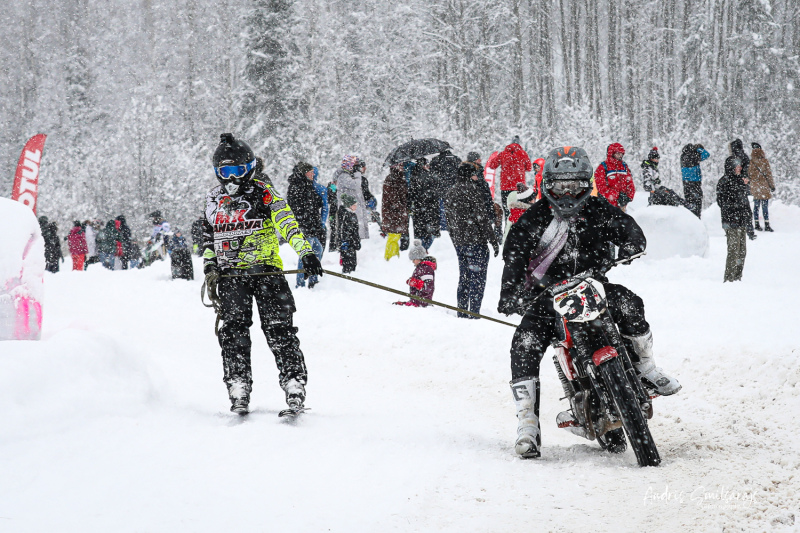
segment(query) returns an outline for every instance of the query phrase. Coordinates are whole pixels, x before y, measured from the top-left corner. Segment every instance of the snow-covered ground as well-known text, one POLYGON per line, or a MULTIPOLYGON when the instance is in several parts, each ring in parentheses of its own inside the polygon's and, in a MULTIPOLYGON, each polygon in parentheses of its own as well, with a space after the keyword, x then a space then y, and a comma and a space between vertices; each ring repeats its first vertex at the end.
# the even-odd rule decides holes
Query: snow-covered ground
MULTIPOLYGON (((511 328, 487 321, 459 320, 450 311, 392 306, 395 295, 327 276, 315 290, 296 289, 297 323, 310 374, 307 404, 312 410, 295 423, 276 417, 284 402, 274 363, 260 330, 254 326, 252 414, 243 419, 229 413, 212 311, 200 306, 200 267, 195 282, 171 281, 166 262, 144 270, 109 272, 96 265, 84 272, 47 273, 43 338, 40 342, 7 341, 0 346, 0 531, 282 531, 303 532, 446 531, 469 532, 545 531, 793 531, 800 527, 798 501, 800 454, 795 418, 800 409, 800 367, 793 293, 800 255, 800 209, 776 203, 770 208, 776 232, 749 243, 743 283, 722 284, 726 243, 715 207, 703 213, 709 236, 706 256, 646 258, 609 274, 643 296, 654 333, 658 363, 682 381, 680 395, 657 399, 651 428, 664 462, 659 468, 639 468, 631 451, 615 457, 555 426, 555 415, 566 406, 548 355, 542 365, 543 458, 525 461, 513 455, 516 420, 508 386, 511 328)), ((383 240, 373 236, 360 252, 357 276, 402 289, 413 268, 407 258, 383 261, 383 240)), ((431 250, 439 262, 435 299, 454 305, 458 269, 453 248, 446 235, 431 250)), ((502 260, 492 258, 483 311, 495 317, 502 260)), ((324 257, 324 267, 339 271, 337 254, 324 257)), ((296 265, 292 250, 284 248, 288 268, 296 265)))

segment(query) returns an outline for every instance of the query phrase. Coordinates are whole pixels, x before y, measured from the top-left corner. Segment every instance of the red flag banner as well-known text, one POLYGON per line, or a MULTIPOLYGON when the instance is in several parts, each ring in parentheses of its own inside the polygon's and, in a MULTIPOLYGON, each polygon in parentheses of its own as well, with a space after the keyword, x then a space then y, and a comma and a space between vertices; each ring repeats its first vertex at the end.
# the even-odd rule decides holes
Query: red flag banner
POLYGON ((46 134, 37 134, 28 140, 21 154, 16 171, 13 187, 11 199, 22 203, 28 206, 36 213, 40 165, 46 134))

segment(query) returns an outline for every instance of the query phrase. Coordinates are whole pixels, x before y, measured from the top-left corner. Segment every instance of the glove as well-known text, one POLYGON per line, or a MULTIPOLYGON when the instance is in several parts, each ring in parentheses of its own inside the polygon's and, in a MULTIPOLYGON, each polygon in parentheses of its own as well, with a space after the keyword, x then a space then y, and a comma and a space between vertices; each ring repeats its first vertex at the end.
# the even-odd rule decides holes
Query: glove
POLYGON ((497 257, 499 254, 499 243, 496 241, 491 241, 491 245, 494 251, 494 257, 497 257))
POLYGON ((497 310, 501 313, 507 316, 514 314, 522 314, 518 304, 518 299, 515 297, 501 297, 497 310))
POLYGON ((322 266, 319 260, 314 253, 308 253, 301 258, 302 266, 305 271, 304 276, 304 280, 312 276, 323 276, 323 271, 322 266))
POLYGON ((219 276, 219 272, 216 266, 217 265, 209 264, 205 266, 205 283, 208 296, 211 302, 215 304, 219 301, 218 288, 219 276))
POLYGON ((620 207, 623 207, 630 203, 631 200, 625 192, 621 192, 618 197, 618 198, 617 202, 620 207))
MULTIPOLYGON (((639 247, 630 243, 626 243, 619 247, 617 261, 624 261, 632 257, 632 256, 642 252, 643 250, 639 247)), ((629 260, 628 262, 624 264, 630 264, 629 260)))
POLYGON ((389 233, 387 239, 384 257, 386 261, 389 261, 392 257, 396 256, 400 257, 400 242, 401 234, 395 234, 389 233))
POLYGON ((407 283, 409 286, 418 290, 422 290, 424 287, 424 281, 417 278, 411 278, 407 279, 407 283))

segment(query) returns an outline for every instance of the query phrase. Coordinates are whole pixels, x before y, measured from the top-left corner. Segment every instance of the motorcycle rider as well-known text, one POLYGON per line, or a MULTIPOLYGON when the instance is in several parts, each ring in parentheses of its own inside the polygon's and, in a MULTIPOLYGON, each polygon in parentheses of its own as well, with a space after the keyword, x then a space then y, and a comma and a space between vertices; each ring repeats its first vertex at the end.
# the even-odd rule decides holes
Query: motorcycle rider
MULTIPOLYGON (((591 196, 592 166, 585 151, 577 146, 553 149, 545 159, 542 186, 543 201, 533 204, 511 228, 503 250, 504 268, 498 311, 507 315, 516 313, 524 316, 513 337, 511 349, 512 391, 518 418, 518 435, 515 445, 515 452, 525 458, 540 457, 541 441, 539 425, 540 362, 551 339, 556 336, 556 315, 551 298, 543 297, 533 300, 548 286, 573 275, 608 263, 609 242, 619 247, 619 260, 644 251, 646 240, 642 230, 631 216, 601 198, 591 196)), ((652 335, 644 314, 644 305, 640 297, 622 285, 610 283, 600 274, 594 277, 604 284, 609 309, 621 332, 635 367, 646 387, 662 395, 670 395, 680 391, 681 385, 655 365, 652 350, 652 335)), ((570 412, 559 414, 559 422, 567 417, 575 420, 570 412)))
POLYGON ((256 158, 249 145, 224 132, 213 156, 213 165, 219 184, 207 193, 203 225, 203 248, 204 270, 209 295, 216 303, 223 324, 219 331, 219 343, 222 350, 224 376, 232 406, 231 411, 242 415, 247 413, 252 385, 250 327, 252 323, 252 302, 255 297, 263 331, 278 366, 280 387, 285 391, 287 404, 295 410, 303 407, 307 374, 304 358, 293 322, 295 302, 284 275, 257 275, 283 270, 276 230, 292 247, 301 259, 306 277, 323 274, 320 262, 300 230, 290 207, 269 182, 255 178, 256 158))

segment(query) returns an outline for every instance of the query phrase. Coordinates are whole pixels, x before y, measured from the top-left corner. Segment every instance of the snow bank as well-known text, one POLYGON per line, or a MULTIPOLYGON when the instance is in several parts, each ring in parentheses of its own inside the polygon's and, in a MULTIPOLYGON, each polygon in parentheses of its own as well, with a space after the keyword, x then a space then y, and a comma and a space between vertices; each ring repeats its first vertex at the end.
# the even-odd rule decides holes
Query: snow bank
POLYGON ((31 209, 21 203, 0 197, 0 224, 4 228, 0 235, 0 315, 0 340, 24 340, 40 338, 42 318, 41 305, 43 294, 43 280, 45 263, 44 254, 44 243, 37 219, 31 209))
POLYGON ((642 228, 647 239, 647 254, 646 259, 653 260, 675 257, 707 257, 709 242, 709 235, 704 223, 688 210, 682 207, 662 206, 649 206, 644 208, 632 209, 630 213, 642 228))

